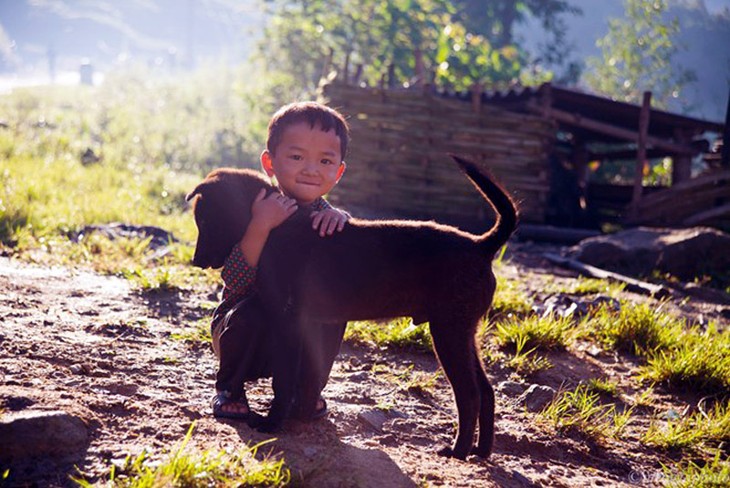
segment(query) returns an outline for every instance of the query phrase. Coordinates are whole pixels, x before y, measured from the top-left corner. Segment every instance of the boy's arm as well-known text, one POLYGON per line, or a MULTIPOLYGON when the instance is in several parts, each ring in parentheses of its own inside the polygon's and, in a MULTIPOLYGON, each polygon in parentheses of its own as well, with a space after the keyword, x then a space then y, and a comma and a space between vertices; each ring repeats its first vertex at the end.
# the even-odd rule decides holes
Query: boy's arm
POLYGON ((265 244, 271 231, 282 223, 297 210, 296 201, 276 192, 265 198, 266 191, 262 188, 253 203, 251 211, 252 215, 251 220, 239 244, 242 255, 248 264, 253 267, 257 266, 265 244))
POLYGON ((265 198, 266 191, 262 189, 252 204, 252 218, 241 240, 234 248, 226 260, 221 276, 227 289, 236 294, 245 294, 251 287, 255 280, 258 262, 271 230, 279 225, 297 210, 296 201, 278 193, 273 193, 265 198))
POLYGON ((246 295, 255 282, 256 276, 257 268, 248 263, 241 252, 240 245, 236 245, 225 261, 223 269, 221 273, 221 277, 227 290, 232 294, 239 295, 246 295))
POLYGON ((315 230, 319 229, 319 235, 323 237, 326 235, 332 235, 335 230, 342 231, 345 225, 351 216, 348 212, 332 207, 325 199, 321 197, 312 204, 313 211, 310 215, 312 218, 312 226, 315 230))

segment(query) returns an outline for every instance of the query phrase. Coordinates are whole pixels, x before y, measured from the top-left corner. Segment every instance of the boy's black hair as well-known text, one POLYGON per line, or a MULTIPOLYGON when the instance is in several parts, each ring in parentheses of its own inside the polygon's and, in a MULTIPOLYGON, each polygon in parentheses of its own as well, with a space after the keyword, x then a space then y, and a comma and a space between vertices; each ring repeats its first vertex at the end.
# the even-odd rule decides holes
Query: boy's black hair
POLYGON ((341 113, 327 106, 316 102, 295 102, 282 107, 273 115, 268 127, 267 150, 273 154, 280 143, 284 132, 287 127, 296 123, 307 122, 312 129, 316 126, 325 132, 334 130, 340 141, 342 159, 345 160, 349 139, 349 126, 341 113))

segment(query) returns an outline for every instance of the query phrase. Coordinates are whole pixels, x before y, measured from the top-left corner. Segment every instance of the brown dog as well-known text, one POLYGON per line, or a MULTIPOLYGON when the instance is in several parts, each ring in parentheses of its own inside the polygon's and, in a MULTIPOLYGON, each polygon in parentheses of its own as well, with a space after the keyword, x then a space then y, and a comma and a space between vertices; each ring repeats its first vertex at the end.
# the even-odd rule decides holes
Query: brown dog
MULTIPOLYGON (((512 199, 493 179, 480 172, 475 165, 458 157, 453 158, 495 210, 498 218, 493 228, 479 237, 451 227, 430 222, 350 220, 343 231, 322 239, 313 231, 307 212, 300 210, 271 233, 259 263, 257 288, 281 344, 273 363, 274 401, 261 430, 270 431, 278 428, 289 414, 292 400, 297 392, 313 408, 319 393, 311 389, 297 372, 312 368, 311 348, 307 344, 307 324, 411 316, 415 323, 429 322, 434 348, 453 390, 458 411, 458 433, 453 447, 441 449, 440 454, 464 459, 470 452, 485 457, 491 453, 494 431, 494 393, 482 366, 475 337, 478 324, 491 305, 496 285, 491 266, 494 255, 506 242, 516 227, 517 213, 512 199), (478 421, 479 443, 472 445, 478 421)), ((202 267, 220 267, 233 246, 240 239, 249 220, 252 201, 261 187, 273 188, 257 173, 245 170, 221 169, 211 173, 187 198, 195 198, 194 211, 199 233, 193 264, 202 267)))

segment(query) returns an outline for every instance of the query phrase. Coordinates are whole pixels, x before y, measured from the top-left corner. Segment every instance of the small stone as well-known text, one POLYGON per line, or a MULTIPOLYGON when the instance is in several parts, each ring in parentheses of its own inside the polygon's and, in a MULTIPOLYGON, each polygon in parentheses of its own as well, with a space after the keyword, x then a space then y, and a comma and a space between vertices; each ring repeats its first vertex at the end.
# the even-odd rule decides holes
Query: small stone
POLYGON ((366 372, 361 372, 357 373, 354 373, 349 376, 349 381, 359 382, 364 381, 365 381, 369 378, 369 374, 366 372))
POLYGON ((497 391, 504 396, 511 398, 519 397, 525 390, 528 386, 523 383, 508 380, 502 382, 497 385, 497 391))
POLYGON ((358 414, 358 418, 361 422, 379 432, 382 432, 384 423, 388 420, 388 415, 380 410, 368 410, 358 414))
POLYGON ((538 412, 543 410, 553 399, 556 392, 555 389, 548 386, 533 384, 519 397, 518 401, 525 406, 528 411, 533 412, 538 412))

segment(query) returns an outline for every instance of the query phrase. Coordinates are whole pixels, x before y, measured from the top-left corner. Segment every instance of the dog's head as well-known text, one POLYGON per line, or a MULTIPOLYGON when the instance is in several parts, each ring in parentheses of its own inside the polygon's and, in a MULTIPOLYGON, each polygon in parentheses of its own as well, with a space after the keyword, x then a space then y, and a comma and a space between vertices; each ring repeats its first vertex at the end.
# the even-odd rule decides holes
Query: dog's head
POLYGON ((198 231, 198 237, 192 264, 201 268, 221 268, 236 243, 240 241, 251 218, 251 205, 262 187, 274 192, 274 187, 257 171, 242 169, 222 168, 213 171, 191 192, 186 196, 186 200, 191 201, 198 231))

